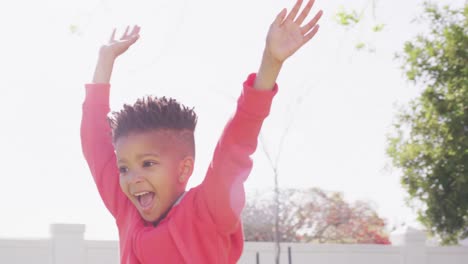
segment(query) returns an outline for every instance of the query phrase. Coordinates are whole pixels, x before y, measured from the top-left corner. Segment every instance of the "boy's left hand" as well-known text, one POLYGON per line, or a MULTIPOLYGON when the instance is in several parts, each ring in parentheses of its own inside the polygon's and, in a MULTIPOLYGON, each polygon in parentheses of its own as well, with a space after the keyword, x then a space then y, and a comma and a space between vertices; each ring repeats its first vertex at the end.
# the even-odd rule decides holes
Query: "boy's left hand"
POLYGON ((319 11, 308 23, 303 26, 301 26, 304 21, 307 17, 315 1, 314 0, 310 0, 297 18, 298 13, 302 3, 302 0, 297 0, 296 4, 287 16, 287 9, 283 9, 278 15, 270 27, 267 37, 265 51, 270 58, 281 65, 286 59, 292 55, 301 47, 311 39, 317 32, 319 28, 318 21, 322 15, 322 10, 319 11))

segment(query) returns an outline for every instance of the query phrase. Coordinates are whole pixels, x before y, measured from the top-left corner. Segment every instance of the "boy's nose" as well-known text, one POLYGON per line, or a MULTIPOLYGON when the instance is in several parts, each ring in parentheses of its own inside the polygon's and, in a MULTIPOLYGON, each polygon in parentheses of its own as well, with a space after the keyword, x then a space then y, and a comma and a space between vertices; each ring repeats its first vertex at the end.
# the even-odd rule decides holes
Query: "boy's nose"
POLYGON ((133 183, 137 183, 143 181, 144 177, 142 173, 138 172, 134 172, 129 175, 129 181, 133 183))

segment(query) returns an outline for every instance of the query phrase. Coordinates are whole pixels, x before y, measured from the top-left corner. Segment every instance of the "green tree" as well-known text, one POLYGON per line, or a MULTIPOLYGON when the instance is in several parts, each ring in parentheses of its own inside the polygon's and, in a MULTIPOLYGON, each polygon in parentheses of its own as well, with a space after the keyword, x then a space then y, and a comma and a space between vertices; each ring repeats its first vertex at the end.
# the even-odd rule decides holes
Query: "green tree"
POLYGON ((408 79, 423 89, 421 95, 410 102, 408 106, 400 110, 394 124, 394 130, 388 138, 387 152, 396 167, 402 170, 402 184, 408 191, 411 205, 418 209, 419 219, 433 235, 439 236, 444 244, 457 244, 459 239, 468 237, 468 149, 468 4, 459 9, 443 8, 426 2, 423 19, 429 22, 429 33, 417 36, 414 40, 406 42, 402 54, 397 56, 403 63, 402 67, 408 79))

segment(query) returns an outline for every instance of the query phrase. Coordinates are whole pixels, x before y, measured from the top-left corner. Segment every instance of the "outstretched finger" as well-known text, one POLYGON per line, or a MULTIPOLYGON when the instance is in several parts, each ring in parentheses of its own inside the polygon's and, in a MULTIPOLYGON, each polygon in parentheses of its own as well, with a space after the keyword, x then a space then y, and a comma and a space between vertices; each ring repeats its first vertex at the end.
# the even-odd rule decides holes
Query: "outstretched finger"
POLYGON ((115 41, 115 38, 116 28, 114 28, 110 38, 109 41, 109 43, 111 43, 115 41))
POLYGON ((128 38, 127 37, 128 32, 129 30, 129 26, 127 26, 125 31, 121 38, 121 40, 128 38))
POLYGON ((323 12, 321 9, 315 16, 312 20, 303 27, 301 29, 302 34, 304 35, 312 29, 317 23, 321 17, 323 13, 323 12))
POLYGON ((295 23, 298 23, 296 24, 301 25, 309 13, 315 1, 314 0, 310 0, 305 7, 299 16, 296 20, 295 23))
POLYGON ((133 27, 133 29, 129 36, 133 36, 138 35, 139 31, 140 31, 140 27, 136 25, 133 27))
POLYGON ((309 41, 315 36, 319 29, 319 25, 317 24, 309 33, 304 36, 303 41, 303 45, 309 41))
POLYGON ((292 22, 297 15, 301 6, 302 2, 302 0, 298 0, 293 8, 287 17, 286 20, 291 20, 292 22))
POLYGON ((286 8, 284 8, 277 16, 274 22, 273 23, 274 25, 279 26, 281 25, 284 20, 286 16, 287 12, 286 8))

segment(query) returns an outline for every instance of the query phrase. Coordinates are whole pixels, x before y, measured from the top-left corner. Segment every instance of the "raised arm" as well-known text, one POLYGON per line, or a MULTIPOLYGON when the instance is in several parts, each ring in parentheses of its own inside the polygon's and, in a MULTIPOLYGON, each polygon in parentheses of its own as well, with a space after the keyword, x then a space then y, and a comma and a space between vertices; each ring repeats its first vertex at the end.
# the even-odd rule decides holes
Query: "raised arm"
POLYGON ((244 84, 244 88, 241 97, 239 98, 236 112, 225 128, 222 136, 217 145, 212 162, 209 168, 205 179, 201 186, 203 199, 207 207, 211 219, 217 225, 220 232, 229 233, 235 231, 240 222, 240 215, 245 203, 245 196, 243 184, 252 169, 252 162, 250 155, 256 150, 258 137, 263 121, 269 114, 272 99, 277 90, 276 81, 284 61, 292 55, 315 35, 318 29, 317 23, 322 14, 320 10, 312 19, 302 26, 313 5, 314 1, 310 0, 298 17, 298 13, 303 0, 298 0, 289 14, 283 9, 271 25, 267 35, 262 61, 257 75, 252 74, 244 84))
POLYGON ((131 33, 128 33, 128 27, 120 40, 115 40, 115 29, 113 32, 108 44, 101 47, 92 83, 86 85, 86 96, 83 105, 83 112, 81 124, 81 136, 82 150, 100 194, 106 206, 115 218, 118 218, 120 209, 125 207, 126 197, 121 191, 119 185, 119 174, 113 147, 111 133, 111 129, 107 120, 107 115, 110 111, 109 104, 110 80, 115 60, 131 46, 135 43, 139 36, 140 27, 134 27, 131 33))

